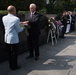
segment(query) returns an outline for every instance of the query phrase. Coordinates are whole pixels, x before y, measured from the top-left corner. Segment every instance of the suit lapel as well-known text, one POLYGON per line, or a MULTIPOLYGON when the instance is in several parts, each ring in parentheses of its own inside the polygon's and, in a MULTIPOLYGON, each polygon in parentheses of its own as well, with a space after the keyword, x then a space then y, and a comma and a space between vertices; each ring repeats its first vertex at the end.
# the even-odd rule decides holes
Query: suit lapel
POLYGON ((35 11, 34 15, 33 13, 31 18, 31 13, 29 13, 29 18, 30 20, 34 20, 34 18, 35 18, 37 13, 35 11))

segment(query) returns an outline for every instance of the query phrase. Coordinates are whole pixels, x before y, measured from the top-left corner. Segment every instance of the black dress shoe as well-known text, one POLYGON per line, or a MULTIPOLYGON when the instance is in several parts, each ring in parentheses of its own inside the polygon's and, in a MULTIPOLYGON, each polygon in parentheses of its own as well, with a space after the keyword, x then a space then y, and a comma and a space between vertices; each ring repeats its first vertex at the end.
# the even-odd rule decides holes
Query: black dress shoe
POLYGON ((17 70, 21 68, 22 67, 18 66, 16 67, 12 67, 11 70, 17 70))
POLYGON ((35 60, 39 60, 39 57, 35 57, 35 60))
POLYGON ((34 56, 30 56, 30 55, 25 58, 28 59, 35 57, 34 56))

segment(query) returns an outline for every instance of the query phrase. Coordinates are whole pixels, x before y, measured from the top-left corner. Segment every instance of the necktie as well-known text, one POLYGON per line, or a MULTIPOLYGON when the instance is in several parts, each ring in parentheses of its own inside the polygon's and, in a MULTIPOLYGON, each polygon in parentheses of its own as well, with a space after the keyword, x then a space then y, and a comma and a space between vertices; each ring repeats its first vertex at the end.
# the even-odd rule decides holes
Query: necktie
POLYGON ((31 13, 30 18, 32 18, 33 14, 32 15, 31 13))

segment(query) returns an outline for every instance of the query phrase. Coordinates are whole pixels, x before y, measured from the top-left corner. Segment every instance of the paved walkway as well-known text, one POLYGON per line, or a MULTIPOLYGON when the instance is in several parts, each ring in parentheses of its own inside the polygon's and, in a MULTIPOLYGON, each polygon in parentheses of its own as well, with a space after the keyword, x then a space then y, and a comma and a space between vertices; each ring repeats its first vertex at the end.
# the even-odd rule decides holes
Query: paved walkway
POLYGON ((57 44, 54 45, 56 46, 52 46, 51 43, 46 44, 40 47, 40 49, 41 55, 39 60, 37 61, 34 60, 34 58, 27 60, 24 58, 26 57, 28 53, 25 53, 19 56, 19 65, 23 66, 22 67, 21 69, 15 71, 11 71, 9 67, 8 61, 5 62, 0 64, 0 75, 76 75, 76 32, 75 32, 65 35, 67 37, 64 39, 59 39, 57 44))

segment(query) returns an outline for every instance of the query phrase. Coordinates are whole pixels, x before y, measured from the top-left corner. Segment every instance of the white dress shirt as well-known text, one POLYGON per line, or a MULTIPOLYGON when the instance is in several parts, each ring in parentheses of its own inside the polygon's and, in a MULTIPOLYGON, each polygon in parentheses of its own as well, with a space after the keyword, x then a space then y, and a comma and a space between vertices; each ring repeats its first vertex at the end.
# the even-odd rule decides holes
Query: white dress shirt
POLYGON ((19 43, 18 31, 19 32, 23 31, 23 28, 20 27, 20 19, 17 17, 11 14, 7 14, 9 15, 4 16, 2 19, 4 25, 5 31, 5 42, 9 44, 14 44, 19 43))

